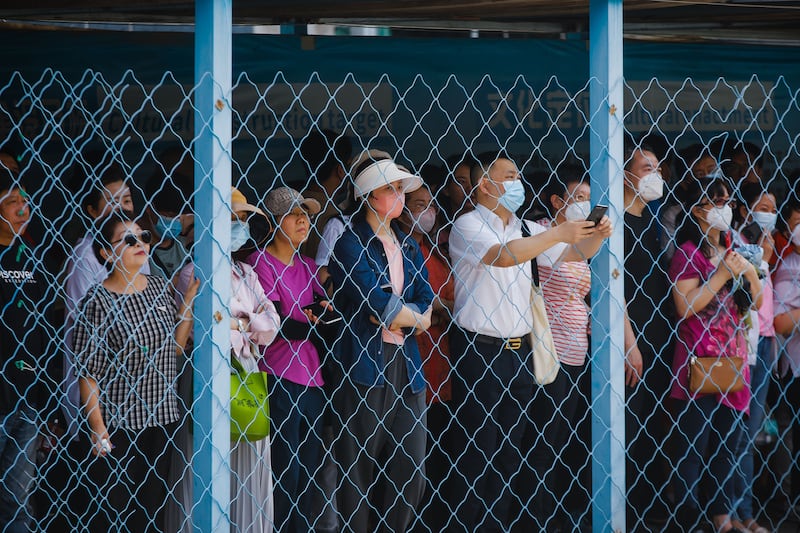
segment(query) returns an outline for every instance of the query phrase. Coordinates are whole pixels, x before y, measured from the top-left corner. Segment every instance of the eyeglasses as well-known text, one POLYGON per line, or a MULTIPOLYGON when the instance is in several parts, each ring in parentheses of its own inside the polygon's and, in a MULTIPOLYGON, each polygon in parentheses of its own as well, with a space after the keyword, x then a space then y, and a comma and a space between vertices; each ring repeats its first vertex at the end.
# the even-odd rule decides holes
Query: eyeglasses
POLYGON ((150 231, 145 230, 137 235, 130 233, 123 235, 121 239, 114 241, 109 244, 114 245, 123 242, 128 246, 135 246, 139 241, 143 244, 150 244, 152 240, 152 235, 150 231))
POLYGON ((730 199, 718 198, 720 199, 715 199, 711 201, 705 201, 700 204, 700 206, 704 206, 711 205, 721 208, 727 205, 732 209, 736 209, 739 203, 734 199, 730 199))

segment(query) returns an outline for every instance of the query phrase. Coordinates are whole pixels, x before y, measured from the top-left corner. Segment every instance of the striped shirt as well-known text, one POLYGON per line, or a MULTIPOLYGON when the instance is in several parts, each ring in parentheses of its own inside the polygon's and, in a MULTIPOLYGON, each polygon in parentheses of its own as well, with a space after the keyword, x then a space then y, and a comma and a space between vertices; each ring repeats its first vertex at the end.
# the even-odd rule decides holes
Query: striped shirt
POLYGON ((558 261, 565 251, 567 244, 559 243, 538 256, 537 261, 540 277, 540 282, 555 346, 561 363, 571 366, 582 366, 585 362, 589 347, 588 340, 589 314, 585 299, 591 288, 591 274, 589 266, 585 261, 569 262, 558 261))
POLYGON ((174 330, 176 325, 177 307, 166 280, 153 276, 147 276, 147 286, 140 292, 129 294, 119 294, 108 291, 102 284, 93 286, 81 303, 73 335, 73 343, 78 377, 93 377, 97 383, 106 426, 134 430, 169 424, 179 419, 177 388, 177 357, 174 330))

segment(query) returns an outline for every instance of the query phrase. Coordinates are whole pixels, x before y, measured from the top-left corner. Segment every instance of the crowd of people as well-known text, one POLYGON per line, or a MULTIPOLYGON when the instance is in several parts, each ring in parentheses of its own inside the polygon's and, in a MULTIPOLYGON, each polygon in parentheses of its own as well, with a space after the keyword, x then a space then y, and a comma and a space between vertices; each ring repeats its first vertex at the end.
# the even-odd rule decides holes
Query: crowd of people
MULTIPOLYGON (((568 443, 576 440, 589 403, 582 385, 591 363, 591 260, 614 230, 609 216, 588 220, 593 205, 588 172, 578 167, 558 170, 542 186, 527 187, 514 158, 500 150, 451 158, 439 178, 429 169, 416 174, 379 149, 353 154, 349 138, 330 131, 311 131, 299 148, 308 173, 305 188, 278 184, 256 199, 231 189, 231 362, 249 372, 266 372, 271 432, 265 439, 231 441, 231 529, 238 531, 575 531, 588 527, 588 501, 566 497, 578 485, 587 458, 568 453, 568 443), (560 367, 551 383, 537 384, 533 362, 531 289, 540 287, 560 367)), ((193 263, 192 174, 182 154, 168 150, 143 189, 145 204, 138 212, 131 193, 132 179, 108 153, 88 153, 74 170, 81 210, 89 229, 72 247, 61 278, 45 271, 25 230, 31 219, 29 190, 12 157, 0 166, 0 520, 4 532, 33 528, 31 498, 43 413, 60 412, 60 444, 67 473, 60 511, 74 530, 192 531, 192 359, 205 356, 193 350, 193 301, 200 284, 193 263), (59 298, 65 303, 63 321, 53 316, 59 298), (56 378, 47 366, 63 351, 56 378)), ((767 392, 777 372, 784 376, 786 402, 800 406, 800 197, 775 193, 764 176, 758 147, 745 143, 712 152, 698 144, 670 157, 644 140, 626 145, 624 171, 624 303, 626 498, 627 531, 698 531, 768 533, 754 495, 756 440, 769 410, 767 392), (744 386, 697 391, 688 378, 698 358, 743 361, 735 380, 744 386)), ((800 497, 800 465, 794 452, 789 503, 800 497)), ((800 417, 793 418, 792 441, 800 444, 800 417)))

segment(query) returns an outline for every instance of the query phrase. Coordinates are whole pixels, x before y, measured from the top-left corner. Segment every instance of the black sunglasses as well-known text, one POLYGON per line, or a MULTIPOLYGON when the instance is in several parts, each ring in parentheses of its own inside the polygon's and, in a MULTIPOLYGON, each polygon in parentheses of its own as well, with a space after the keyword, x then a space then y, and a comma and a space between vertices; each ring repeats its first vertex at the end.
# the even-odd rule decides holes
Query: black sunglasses
POLYGON ((135 246, 139 242, 146 244, 150 244, 152 240, 152 236, 151 231, 145 230, 137 235, 130 233, 125 234, 121 239, 112 242, 109 244, 114 245, 120 242, 124 242, 128 246, 135 246))

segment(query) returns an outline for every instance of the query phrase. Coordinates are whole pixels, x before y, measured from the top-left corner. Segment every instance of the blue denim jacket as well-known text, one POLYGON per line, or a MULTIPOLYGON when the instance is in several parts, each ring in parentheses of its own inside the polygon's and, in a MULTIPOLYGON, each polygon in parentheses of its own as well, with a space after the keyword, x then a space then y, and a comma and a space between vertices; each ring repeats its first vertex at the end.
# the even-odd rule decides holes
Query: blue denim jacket
MULTIPOLYGON (((334 348, 334 355, 341 363, 347 376, 356 383, 366 386, 384 386, 385 363, 381 327, 370 321, 371 315, 383 324, 391 323, 404 305, 420 313, 425 311, 432 304, 433 294, 421 251, 416 241, 393 225, 395 233, 402 244, 404 271, 404 287, 401 296, 392 294, 388 271, 388 263, 383 245, 362 215, 357 213, 351 220, 350 226, 336 243, 328 268, 335 287, 334 304, 347 321, 340 338, 334 348)), ((405 328, 407 336, 404 345, 409 381, 413 393, 422 392, 426 386, 419 349, 412 328, 405 328)))

